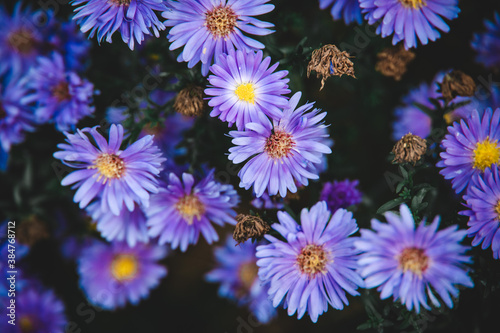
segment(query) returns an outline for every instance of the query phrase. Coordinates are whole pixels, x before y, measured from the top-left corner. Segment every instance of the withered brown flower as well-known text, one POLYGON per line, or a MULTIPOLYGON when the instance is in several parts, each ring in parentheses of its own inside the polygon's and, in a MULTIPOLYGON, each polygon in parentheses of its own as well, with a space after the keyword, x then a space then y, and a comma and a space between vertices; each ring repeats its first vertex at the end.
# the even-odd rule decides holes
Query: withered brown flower
POLYGON ((349 75, 355 78, 353 63, 349 58, 353 58, 345 51, 340 51, 334 44, 328 44, 318 49, 314 50, 307 68, 307 77, 310 76, 311 71, 316 71, 317 78, 322 77, 320 90, 323 89, 326 79, 331 76, 336 76, 349 75))
POLYGON ((386 48, 377 55, 378 60, 375 69, 380 72, 385 76, 392 77, 397 81, 401 80, 402 76, 407 70, 407 66, 415 57, 415 53, 411 51, 407 50, 401 45, 398 46, 386 48))
POLYGON ((473 79, 469 76, 463 72, 459 70, 454 70, 449 73, 445 75, 441 84, 441 93, 447 104, 448 103, 457 96, 473 96, 476 89, 476 85, 473 79))
POLYGON ((233 233, 233 239, 239 244, 246 241, 250 238, 254 240, 260 239, 262 237, 271 230, 269 224, 264 221, 259 217, 250 215, 242 214, 238 214, 236 217, 237 224, 233 233))
POLYGON ((421 158, 425 153, 427 149, 427 141, 418 136, 408 133, 399 140, 394 146, 392 150, 395 156, 393 163, 412 163, 415 165, 421 158))
POLYGON ((203 98, 203 88, 199 86, 191 85, 181 90, 177 95, 174 102, 174 107, 175 111, 186 116, 198 116, 202 115, 207 105, 206 101, 203 98))

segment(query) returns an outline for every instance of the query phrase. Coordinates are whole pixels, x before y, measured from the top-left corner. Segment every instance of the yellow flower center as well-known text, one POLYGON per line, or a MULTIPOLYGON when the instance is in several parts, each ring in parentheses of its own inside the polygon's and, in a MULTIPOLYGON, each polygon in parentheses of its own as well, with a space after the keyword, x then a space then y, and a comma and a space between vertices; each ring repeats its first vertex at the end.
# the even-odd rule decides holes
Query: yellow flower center
POLYGON ((277 159, 288 156, 293 147, 296 145, 293 139, 291 134, 285 132, 280 130, 276 130, 267 139, 264 147, 264 151, 272 158, 277 159))
POLYGON ((491 166, 492 164, 496 164, 500 162, 500 147, 497 141, 491 142, 488 137, 486 140, 477 143, 476 148, 474 151, 473 168, 477 169, 481 169, 482 172, 487 168, 491 166))
POLYGON ((133 255, 125 254, 121 254, 116 256, 113 260, 111 264, 111 272, 114 278, 120 282, 133 279, 136 275, 138 271, 138 264, 137 260, 133 255))
POLYGON ((205 25, 214 38, 218 38, 220 37, 224 38, 234 31, 234 29, 237 24, 237 19, 238 17, 230 6, 219 5, 219 6, 210 11, 205 14, 206 18, 205 25))
POLYGON ((193 220, 195 216, 199 220, 201 219, 201 215, 205 212, 205 207, 196 195, 192 194, 191 195, 187 195, 183 197, 177 202, 176 207, 181 216, 182 216, 188 225, 193 225, 193 220))
POLYGON ((248 83, 246 84, 242 84, 238 86, 235 90, 235 93, 239 99, 248 102, 252 104, 254 104, 255 95, 254 88, 252 83, 248 83))
POLYGON ((22 333, 30 333, 35 332, 35 326, 32 320, 29 316, 21 316, 19 320, 20 329, 22 333))
POLYGON ((324 250, 323 246, 319 246, 314 244, 309 244, 303 248, 301 252, 297 257, 297 263, 301 272, 305 274, 309 275, 310 279, 319 273, 326 273, 327 271, 326 265, 330 261, 328 258, 328 253, 324 250))
POLYGON ((411 247, 405 248, 399 256, 398 261, 399 259, 399 267, 405 272, 409 270, 413 273, 419 276, 422 276, 422 273, 428 268, 429 264, 429 258, 422 249, 411 247))
POLYGON ((411 7, 415 9, 418 9, 422 7, 427 5, 425 1, 423 0, 399 0, 402 5, 406 7, 411 7))
POLYGON ((240 267, 238 272, 241 284, 241 290, 240 290, 243 295, 247 295, 256 279, 258 275, 258 266, 257 266, 255 261, 248 261, 250 262, 243 263, 240 267))
POLYGON ((497 215, 497 220, 500 221, 500 199, 497 203, 496 208, 495 206, 495 211, 497 215))
POLYGON ((125 163, 121 158, 114 154, 103 153, 98 156, 93 165, 87 168, 93 169, 97 169, 99 172, 99 176, 96 181, 98 181, 103 177, 103 185, 109 179, 119 179, 124 175, 125 171, 125 163))
POLYGON ((35 37, 32 32, 28 29, 24 28, 19 28, 21 29, 11 32, 7 37, 7 44, 11 46, 14 50, 21 54, 26 55, 30 53, 35 49, 36 45, 36 41, 35 37))

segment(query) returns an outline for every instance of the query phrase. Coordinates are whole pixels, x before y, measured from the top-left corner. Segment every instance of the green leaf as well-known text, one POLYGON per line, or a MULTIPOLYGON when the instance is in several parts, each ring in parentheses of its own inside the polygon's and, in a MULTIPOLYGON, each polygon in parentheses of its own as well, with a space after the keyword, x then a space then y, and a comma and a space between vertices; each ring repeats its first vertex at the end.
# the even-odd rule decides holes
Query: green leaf
POLYGON ((377 211, 376 213, 379 214, 381 214, 403 203, 404 202, 404 198, 398 197, 400 198, 397 198, 387 202, 380 207, 377 211))
POLYGON ((401 165, 399 165, 399 168, 402 175, 404 179, 408 179, 408 173, 405 168, 401 165))

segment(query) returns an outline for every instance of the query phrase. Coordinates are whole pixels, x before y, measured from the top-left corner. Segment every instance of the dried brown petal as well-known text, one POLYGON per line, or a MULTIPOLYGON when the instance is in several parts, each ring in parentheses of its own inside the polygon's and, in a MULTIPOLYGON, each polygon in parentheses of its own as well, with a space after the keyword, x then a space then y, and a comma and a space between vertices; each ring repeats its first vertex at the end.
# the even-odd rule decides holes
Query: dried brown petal
POLYGON ((32 215, 27 219, 20 222, 17 228, 16 232, 16 236, 19 243, 31 246, 43 239, 47 239, 50 236, 45 223, 36 216, 32 215))
POLYGON ((333 75, 336 76, 349 75, 355 78, 353 63, 349 58, 353 58, 345 51, 340 51, 335 45, 329 44, 313 51, 310 61, 307 68, 307 76, 310 76, 311 71, 316 71, 317 78, 322 77, 320 90, 322 90, 325 82, 327 78, 333 75))
POLYGON ((392 150, 395 156, 393 163, 412 163, 414 164, 421 159, 422 155, 424 155, 427 149, 427 144, 426 140, 418 136, 408 133, 399 140, 394 146, 392 150))
POLYGON ((262 220, 260 217, 256 216, 242 214, 238 214, 236 217, 237 224, 233 233, 233 239, 239 244, 246 241, 250 238, 254 240, 259 239, 271 230, 269 224, 262 220))
POLYGON ((377 55, 378 61, 375 68, 377 71, 381 72, 384 76, 393 77, 396 81, 400 80, 407 69, 407 65, 415 58, 415 54, 411 51, 407 50, 401 45, 398 46, 386 48, 377 55))
POLYGON ((441 84, 441 93, 447 104, 448 103, 457 96, 473 96, 476 89, 476 85, 473 79, 469 76, 461 71, 457 70, 454 70, 449 73, 445 75, 441 84))
POLYGON ((186 116, 198 116, 202 115, 207 105, 206 101, 203 98, 203 88, 199 86, 193 86, 189 86, 181 90, 177 95, 174 102, 174 106, 175 111, 186 116))

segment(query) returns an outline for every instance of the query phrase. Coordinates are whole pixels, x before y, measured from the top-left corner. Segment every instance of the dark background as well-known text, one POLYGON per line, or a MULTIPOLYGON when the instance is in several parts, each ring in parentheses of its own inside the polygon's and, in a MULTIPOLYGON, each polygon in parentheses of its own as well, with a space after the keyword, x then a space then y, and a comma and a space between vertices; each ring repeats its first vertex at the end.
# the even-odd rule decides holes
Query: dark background
MULTIPOLYGON (((291 92, 303 91, 302 102, 316 101, 315 106, 329 112, 325 123, 330 123, 330 135, 335 141, 333 152, 328 158, 329 169, 320 177, 322 182, 345 178, 358 179, 365 198, 354 214, 360 227, 368 227, 378 207, 395 196, 384 176, 387 171, 397 173, 397 167, 391 164, 388 155, 392 148, 391 134, 394 109, 409 89, 424 81, 429 83, 439 70, 460 69, 474 78, 492 76, 494 82, 500 81, 500 76, 475 63, 470 43, 473 33, 484 31, 483 19, 493 19, 493 12, 500 9, 497 0, 461 1, 459 18, 449 22, 451 30, 436 41, 416 49, 416 57, 401 81, 397 82, 375 71, 376 54, 391 43, 391 39, 372 35, 370 26, 345 25, 343 21, 333 22, 329 10, 320 10, 317 1, 277 0, 275 11, 258 18, 276 24, 276 33, 261 39, 272 52, 276 48, 284 52, 284 59, 272 58, 284 64, 278 68, 289 70, 291 92), (328 79, 323 90, 319 92, 320 80, 313 75, 307 79, 304 69, 307 65, 308 50, 330 43, 353 47, 356 79, 345 77, 328 79), (295 48, 305 36, 304 52, 295 48)), ((75 263, 63 259, 60 248, 61 240, 69 234, 96 234, 89 229, 87 220, 72 201, 73 191, 61 186, 52 166, 52 154, 64 137, 50 126, 44 126, 28 136, 26 142, 13 148, 8 173, 0 175, 0 218, 22 220, 34 213, 49 225, 51 237, 35 244, 23 264, 28 274, 41 280, 47 287, 54 288, 65 304, 67 316, 73 326, 68 332, 193 332, 355 332, 357 326, 369 320, 364 304, 372 303, 395 326, 385 328, 384 332, 412 331, 412 327, 400 328, 407 313, 389 300, 381 302, 376 292, 361 291, 363 297, 349 297, 350 305, 342 311, 331 309, 320 317, 317 324, 312 324, 307 315, 301 320, 289 316, 280 308, 278 318, 266 325, 255 325, 247 310, 217 297, 217 285, 206 283, 202 277, 215 266, 211 247, 202 239, 185 253, 174 250, 164 262, 170 272, 159 287, 151 292, 150 297, 139 304, 115 311, 99 311, 88 304, 79 287, 75 263)), ((82 121, 80 127, 97 125, 103 118, 105 109, 125 91, 130 91, 145 75, 144 57, 157 53, 163 71, 185 73, 185 63, 178 64, 169 49, 164 30, 160 38, 133 52, 116 35, 113 44, 102 43, 100 47, 93 38, 89 70, 84 74, 102 93, 95 99, 96 113, 94 118, 82 121)), ((495 332, 499 303, 500 263, 492 259, 490 248, 485 251, 475 248, 471 252, 475 257, 475 289, 462 290, 453 310, 445 309, 428 315, 420 327, 425 332, 495 332)), ((205 115, 197 120, 194 133, 203 128, 196 138, 198 159, 219 170, 225 170, 228 164, 225 153, 230 145, 226 125, 205 115)), ((460 198, 456 197, 434 167, 419 175, 418 182, 429 182, 438 189, 437 198, 424 213, 428 216, 442 215, 444 225, 458 223, 464 228, 467 221, 456 213, 461 209, 460 198)), ((300 200, 292 201, 291 206, 295 212, 312 205, 318 200, 321 183, 314 183, 300 192, 300 200)), ((249 194, 239 189, 242 200, 237 212, 248 212, 249 194)), ((70 5, 62 5, 57 15, 62 18, 70 17, 70 5)), ((219 229, 221 238, 232 232, 231 228, 219 229)), ((229 181, 238 188, 239 177, 233 175, 229 181)), ((275 219, 274 211, 267 214, 275 219)), ((34 9, 40 4, 32 1, 34 9)))

